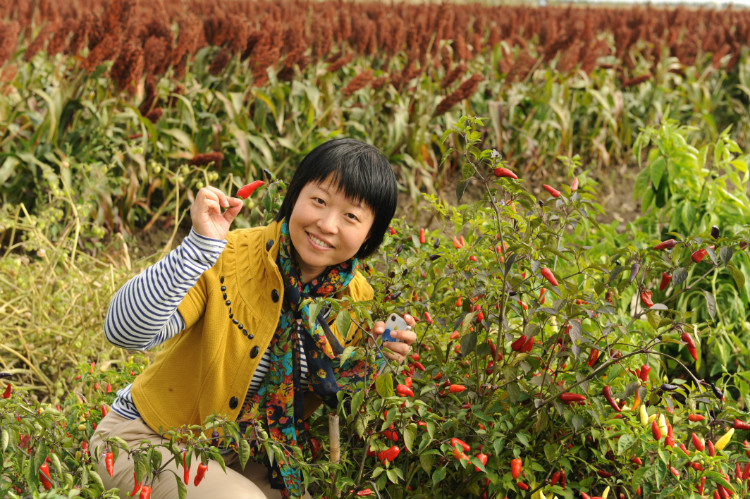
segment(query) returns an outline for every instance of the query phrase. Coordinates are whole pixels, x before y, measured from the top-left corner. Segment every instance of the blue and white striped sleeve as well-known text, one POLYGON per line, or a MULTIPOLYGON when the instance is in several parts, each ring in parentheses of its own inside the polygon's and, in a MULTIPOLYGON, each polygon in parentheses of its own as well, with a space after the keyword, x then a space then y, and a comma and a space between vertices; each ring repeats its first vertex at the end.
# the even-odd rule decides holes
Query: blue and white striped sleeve
POLYGON ((166 341, 184 329, 185 324, 177 308, 189 291, 196 283, 201 275, 215 264, 226 245, 226 241, 201 236, 191 229, 190 233, 177 248, 171 251, 168 255, 133 278, 117 291, 108 308, 104 329, 106 339, 114 345, 133 350, 147 350, 166 341))

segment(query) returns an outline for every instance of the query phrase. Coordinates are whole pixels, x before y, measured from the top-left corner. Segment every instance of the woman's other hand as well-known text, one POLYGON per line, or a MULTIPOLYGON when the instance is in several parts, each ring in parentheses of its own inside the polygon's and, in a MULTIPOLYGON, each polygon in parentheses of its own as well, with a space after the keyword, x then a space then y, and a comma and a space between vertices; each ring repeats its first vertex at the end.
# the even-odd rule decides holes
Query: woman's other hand
POLYGON ((225 239, 232 222, 243 206, 242 200, 227 196, 217 188, 208 186, 200 189, 190 209, 192 224, 194 231, 202 236, 221 240, 225 239))
MULTIPOLYGON (((398 340, 394 342, 385 342, 382 344, 385 357, 402 363, 410 351, 412 345, 417 339, 416 333, 410 330, 397 330, 390 333, 392 338, 398 340)), ((371 332, 376 338, 383 335, 385 331, 385 323, 382 321, 375 321, 371 332)), ((415 318, 408 314, 404 314, 404 319, 409 326, 413 328, 416 323, 415 318)))

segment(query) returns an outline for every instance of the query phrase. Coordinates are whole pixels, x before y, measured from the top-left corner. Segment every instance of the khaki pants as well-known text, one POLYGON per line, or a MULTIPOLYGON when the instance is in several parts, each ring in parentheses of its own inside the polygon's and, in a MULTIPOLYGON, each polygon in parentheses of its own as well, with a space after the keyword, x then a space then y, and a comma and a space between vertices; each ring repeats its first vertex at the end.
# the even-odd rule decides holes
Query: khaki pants
MULTIPOLYGON (((209 462, 208 469, 202 482, 196 488, 192 480, 198 466, 194 459, 191 468, 191 480, 187 487, 187 499, 280 499, 281 495, 280 490, 272 489, 266 475, 266 466, 249 461, 243 470, 240 466, 235 452, 226 456, 225 461, 227 467, 226 475, 219 464, 215 462, 209 462)), ((91 453, 99 456, 98 470, 106 488, 120 488, 119 496, 123 499, 128 497, 134 486, 134 471, 133 462, 126 453, 120 453, 114 467, 114 474, 111 478, 106 470, 102 453, 104 448, 103 439, 116 436, 125 440, 130 447, 137 447, 142 440, 148 440, 156 444, 164 442, 163 438, 144 423, 141 417, 131 421, 112 411, 100 422, 90 442, 91 453)), ((175 475, 181 479, 183 475, 182 466, 178 469, 173 460, 152 484, 151 499, 177 499, 178 495, 175 475)), ((162 452, 164 463, 173 457, 168 450, 159 448, 162 452)))

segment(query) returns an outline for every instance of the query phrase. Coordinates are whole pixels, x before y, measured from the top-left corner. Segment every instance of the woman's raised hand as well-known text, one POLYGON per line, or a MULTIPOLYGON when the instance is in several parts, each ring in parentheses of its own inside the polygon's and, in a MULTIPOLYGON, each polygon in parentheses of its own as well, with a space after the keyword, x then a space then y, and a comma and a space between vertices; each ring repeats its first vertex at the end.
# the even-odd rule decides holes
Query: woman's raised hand
POLYGON ((208 186, 200 189, 191 207, 190 211, 193 228, 199 235, 216 239, 225 239, 233 220, 242 208, 243 203, 240 199, 226 196, 223 192, 216 188, 208 186))

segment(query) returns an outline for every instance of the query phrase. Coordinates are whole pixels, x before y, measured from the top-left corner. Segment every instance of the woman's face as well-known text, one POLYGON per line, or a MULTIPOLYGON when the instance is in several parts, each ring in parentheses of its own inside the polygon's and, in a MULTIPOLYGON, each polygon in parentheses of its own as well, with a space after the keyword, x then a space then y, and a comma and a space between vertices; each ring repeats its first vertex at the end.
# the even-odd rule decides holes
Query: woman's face
POLYGON ((322 274, 327 267, 336 265, 353 257, 368 238, 374 219, 374 212, 367 205, 355 202, 347 198, 337 185, 333 184, 329 178, 319 183, 310 182, 303 187, 297 199, 289 219, 289 231, 304 282, 309 282, 322 274))

